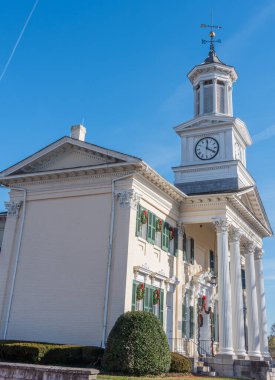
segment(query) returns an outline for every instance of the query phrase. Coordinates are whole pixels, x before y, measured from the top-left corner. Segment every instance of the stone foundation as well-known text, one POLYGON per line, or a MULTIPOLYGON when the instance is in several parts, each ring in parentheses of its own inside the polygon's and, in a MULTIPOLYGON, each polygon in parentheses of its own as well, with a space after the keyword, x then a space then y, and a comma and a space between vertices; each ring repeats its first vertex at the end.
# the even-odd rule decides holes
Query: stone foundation
POLYGON ((247 378, 258 380, 270 380, 269 366, 269 362, 261 360, 242 360, 234 359, 230 357, 222 356, 215 357, 206 359, 208 363, 218 376, 230 377, 247 378))
POLYGON ((75 368, 52 366, 47 366, 26 364, 10 363, 0 363, 0 380, 66 380, 91 380, 95 379, 99 371, 93 369, 75 368))

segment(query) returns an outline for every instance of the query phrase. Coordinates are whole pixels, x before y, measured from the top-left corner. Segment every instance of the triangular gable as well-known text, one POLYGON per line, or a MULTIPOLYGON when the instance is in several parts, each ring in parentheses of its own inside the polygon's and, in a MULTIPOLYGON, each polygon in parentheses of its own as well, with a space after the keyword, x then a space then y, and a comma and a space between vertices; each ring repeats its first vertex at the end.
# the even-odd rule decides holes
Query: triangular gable
POLYGON ((256 187, 254 186, 242 193, 241 191, 239 195, 239 196, 244 206, 262 223, 262 225, 272 232, 272 230, 264 207, 258 191, 256 187))
POLYGON ((13 175, 21 175, 33 173, 39 173, 57 170, 78 168, 108 164, 131 163, 136 163, 141 161, 139 158, 111 150, 105 148, 68 137, 63 137, 63 138, 53 143, 29 157, 18 163, 8 168, 0 173, 0 177, 5 177, 13 175))

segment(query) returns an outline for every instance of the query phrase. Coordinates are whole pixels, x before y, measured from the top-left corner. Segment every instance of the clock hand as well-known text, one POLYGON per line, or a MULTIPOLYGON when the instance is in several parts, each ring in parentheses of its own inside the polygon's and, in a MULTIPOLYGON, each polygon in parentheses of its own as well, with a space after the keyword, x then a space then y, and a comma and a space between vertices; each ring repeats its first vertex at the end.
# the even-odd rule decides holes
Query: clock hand
POLYGON ((217 152, 207 147, 206 148, 206 149, 214 153, 215 153, 217 152))

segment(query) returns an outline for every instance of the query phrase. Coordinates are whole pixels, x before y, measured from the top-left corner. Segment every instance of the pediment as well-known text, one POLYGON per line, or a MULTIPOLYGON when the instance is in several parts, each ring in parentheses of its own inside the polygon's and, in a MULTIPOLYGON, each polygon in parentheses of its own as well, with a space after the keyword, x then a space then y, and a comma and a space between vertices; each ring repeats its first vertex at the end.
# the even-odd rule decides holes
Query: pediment
POLYGON ((242 194, 240 194, 240 198, 244 206, 262 223, 267 229, 271 230, 271 227, 264 207, 262 202, 258 191, 256 187, 254 187, 245 192, 242 194))
POLYGON ((99 167, 108 164, 115 164, 136 162, 140 161, 140 159, 111 150, 88 143, 76 140, 65 136, 63 139, 59 140, 24 160, 0 173, 0 177, 4 177, 14 175, 21 175, 34 173, 38 173, 58 171, 88 167, 99 167))

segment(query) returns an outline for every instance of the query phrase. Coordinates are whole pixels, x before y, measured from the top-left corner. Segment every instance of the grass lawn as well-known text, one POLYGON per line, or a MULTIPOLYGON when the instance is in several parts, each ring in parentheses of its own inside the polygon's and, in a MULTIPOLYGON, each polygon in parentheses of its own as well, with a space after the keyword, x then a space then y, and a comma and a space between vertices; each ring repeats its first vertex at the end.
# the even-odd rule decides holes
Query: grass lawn
MULTIPOLYGON (((198 378, 206 380, 211 380, 215 379, 220 380, 233 380, 232 378, 228 378, 222 377, 224 378, 214 377, 209 377, 209 378, 202 376, 192 376, 194 375, 186 376, 182 375, 170 377, 168 376, 156 377, 158 376, 145 377, 141 377, 113 375, 107 375, 101 374, 97 376, 97 379, 104 380, 183 380, 188 379, 186 380, 198 379, 198 378)), ((236 378, 233 379, 236 380, 236 378)))

